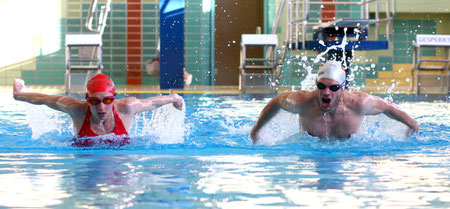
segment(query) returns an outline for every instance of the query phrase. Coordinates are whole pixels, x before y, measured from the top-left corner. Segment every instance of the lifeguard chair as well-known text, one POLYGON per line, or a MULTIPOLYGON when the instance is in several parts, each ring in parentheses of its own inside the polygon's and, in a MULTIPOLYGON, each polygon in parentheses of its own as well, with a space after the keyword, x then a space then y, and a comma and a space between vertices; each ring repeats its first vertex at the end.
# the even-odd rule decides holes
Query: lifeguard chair
POLYGON ((241 91, 245 93, 249 90, 260 91, 273 91, 275 86, 275 79, 274 75, 277 64, 277 54, 278 39, 276 34, 242 34, 241 39, 240 64, 240 68, 239 85, 241 91), (249 47, 255 47, 262 48, 268 51, 268 55, 264 57, 248 57, 248 52, 249 47))
POLYGON ((416 83, 416 90, 417 94, 421 94, 421 88, 425 88, 434 92, 445 93, 450 93, 450 83, 449 66, 450 58, 449 54, 450 46, 450 35, 440 35, 418 34, 416 37, 416 41, 414 45, 413 63, 414 71, 412 71, 412 77, 417 82, 411 82, 411 91, 415 88, 412 86, 416 83), (443 57, 427 57, 423 56, 423 49, 427 48, 437 49, 441 48, 443 51, 443 57), (416 76, 413 75, 415 71, 416 76))
MULTIPOLYGON (((101 34, 66 34, 66 64, 65 87, 65 91, 66 95, 70 93, 73 89, 73 77, 85 77, 87 78, 82 80, 87 80, 92 77, 91 73, 95 73, 94 75, 102 72, 103 67, 102 60, 102 41, 101 34)), ((86 81, 80 84, 83 88, 86 81)))
POLYGON ((85 85, 88 80, 96 74, 101 73, 103 69, 102 52, 102 36, 106 23, 107 18, 111 5, 111 0, 107 0, 104 6, 101 7, 98 17, 98 24, 95 26, 92 24, 96 13, 98 0, 92 0, 85 25, 88 30, 94 32, 89 34, 66 34, 65 39, 66 68, 65 81, 65 94, 67 95, 74 90, 75 83, 82 87, 78 91, 84 91, 85 85), (74 82, 76 80, 79 82, 74 82))

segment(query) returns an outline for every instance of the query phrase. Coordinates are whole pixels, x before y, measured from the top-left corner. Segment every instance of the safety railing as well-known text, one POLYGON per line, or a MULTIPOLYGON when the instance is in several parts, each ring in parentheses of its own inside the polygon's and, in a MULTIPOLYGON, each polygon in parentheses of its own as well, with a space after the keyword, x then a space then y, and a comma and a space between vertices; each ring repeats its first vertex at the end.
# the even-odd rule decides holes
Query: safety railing
MULTIPOLYGON (((287 27, 286 40, 291 43, 298 43, 300 38, 304 48, 307 35, 307 26, 316 27, 325 24, 321 22, 314 22, 310 21, 310 5, 330 5, 361 6, 361 18, 355 20, 363 21, 369 24, 375 24, 375 39, 378 40, 379 32, 379 23, 386 22, 386 32, 389 31, 391 21, 395 18, 396 4, 396 0, 385 0, 386 4, 385 18, 380 18, 380 0, 362 0, 358 2, 352 2, 330 1, 332 2, 322 1, 298 0, 289 0, 288 4, 287 27), (372 4, 373 3, 375 7, 374 18, 370 18, 369 14, 372 4)), ((344 20, 342 19, 335 19, 337 20, 327 23, 328 25, 337 23, 344 20)), ((390 40, 390 34, 387 32, 387 39, 390 40)))
MULTIPOLYGON (((396 17, 396 0, 384 0, 386 8, 384 18, 380 17, 380 0, 362 0, 358 2, 348 1, 322 1, 300 0, 281 0, 278 9, 273 25, 271 33, 276 35, 283 11, 287 4, 286 27, 286 37, 282 47, 277 68, 275 73, 277 79, 281 74, 281 70, 287 50, 292 50, 295 42, 296 46, 301 40, 302 48, 305 49, 307 36, 307 31, 308 27, 320 27, 322 23, 321 21, 313 22, 310 17, 311 9, 311 5, 335 5, 360 6, 361 10, 359 22, 363 22, 368 25, 371 24, 375 24, 375 40, 379 40, 379 29, 380 23, 386 22, 386 37, 389 42, 390 36, 389 32, 391 25, 391 21, 396 17), (371 6, 374 6, 374 18, 370 18, 371 6)), ((343 21, 341 18, 334 21, 325 23, 329 25, 337 24, 339 21, 343 21)), ((269 56, 271 52, 267 51, 265 56, 269 56)), ((359 21, 353 21, 354 23, 359 21)))
POLYGON ((98 33, 103 34, 107 19, 111 6, 111 0, 106 0, 104 5, 100 7, 100 11, 99 12, 97 12, 98 4, 98 0, 92 0, 89 10, 87 18, 85 24, 86 28, 90 31, 98 33), (93 24, 95 17, 95 15, 98 13, 98 23, 95 25, 93 24))

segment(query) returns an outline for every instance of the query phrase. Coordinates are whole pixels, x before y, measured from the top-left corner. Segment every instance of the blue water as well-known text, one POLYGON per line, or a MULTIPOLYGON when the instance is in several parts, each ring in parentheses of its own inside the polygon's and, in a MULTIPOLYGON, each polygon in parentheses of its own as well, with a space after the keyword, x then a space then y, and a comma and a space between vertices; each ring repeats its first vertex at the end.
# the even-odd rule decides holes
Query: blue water
MULTIPOLYGON (((0 197, 0 207, 69 208, 299 208, 450 208, 450 109, 449 96, 393 96, 394 101, 420 123, 420 135, 409 138, 405 137, 406 126, 382 116, 373 116, 365 118, 361 133, 348 140, 320 140, 298 131, 296 116, 282 111, 264 130, 264 144, 252 145, 248 135, 261 110, 273 95, 183 95, 186 103, 186 112, 177 112, 169 106, 161 111, 138 115, 131 131, 132 144, 124 147, 98 147, 83 149, 70 146, 72 131, 70 120, 68 116, 40 106, 28 106, 13 100, 11 94, 2 93, 0 104, 0 197), (184 123, 169 120, 184 118, 184 123), (30 114, 39 115, 29 120, 30 114), (152 119, 152 115, 161 116, 152 119)), ((151 95, 131 95, 145 98, 151 95)))

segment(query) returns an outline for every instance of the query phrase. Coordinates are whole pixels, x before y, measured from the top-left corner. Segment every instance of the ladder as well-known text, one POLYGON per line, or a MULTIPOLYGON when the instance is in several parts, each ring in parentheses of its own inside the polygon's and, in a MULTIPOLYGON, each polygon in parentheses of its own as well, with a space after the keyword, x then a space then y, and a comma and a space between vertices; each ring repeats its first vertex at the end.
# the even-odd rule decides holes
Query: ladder
POLYGON ((93 33, 83 34, 66 34, 65 39, 65 61, 66 65, 65 82, 65 94, 67 95, 74 90, 74 81, 77 76, 83 78, 84 82, 81 84, 83 91, 88 80, 96 74, 101 73, 103 69, 102 52, 102 35, 106 26, 106 22, 111 5, 111 0, 106 0, 105 5, 101 7, 100 12, 96 12, 97 8, 98 0, 92 0, 85 24, 86 28, 93 33), (98 15, 98 24, 94 25, 92 24, 96 14, 98 15))
POLYGON ((85 82, 81 85, 85 86, 86 81, 92 77, 90 73, 101 73, 103 68, 102 59, 102 41, 101 34, 66 34, 66 42, 65 46, 66 50, 66 63, 65 86, 65 94, 68 95, 73 89, 73 77, 78 76, 86 77, 85 82))
POLYGON ((278 39, 276 34, 242 34, 241 39, 240 64, 240 69, 239 84, 240 90, 244 93, 248 91, 249 89, 258 91, 265 90, 274 91, 274 74, 277 63, 277 54, 278 39), (270 52, 268 56, 262 57, 247 57, 247 50, 251 47, 261 47, 270 52))
POLYGON ((386 40, 379 40, 379 31, 380 23, 386 23, 386 32, 390 30, 390 26, 395 17, 396 5, 396 0, 383 0, 386 7, 384 18, 380 17, 380 0, 341 1, 337 0, 324 0, 320 1, 300 0, 281 0, 275 20, 273 24, 272 33, 275 34, 285 5, 287 9, 286 22, 286 36, 275 72, 275 82, 279 79, 285 56, 288 50, 312 50, 327 53, 329 59, 345 62, 344 66, 348 76, 350 69, 349 63, 353 55, 353 50, 379 50, 388 49, 389 45, 390 36, 389 32, 386 33, 386 40), (343 5, 351 7, 360 7, 360 13, 358 18, 350 18, 342 19, 336 18, 336 5, 343 5), (321 19, 315 19, 311 18, 311 5, 320 6, 321 19), (375 25, 375 38, 369 41, 368 34, 369 25, 375 25), (327 7, 334 7, 334 17, 330 18, 326 18, 327 14, 325 14, 327 7), (369 16, 369 12, 374 12, 374 16, 369 16))

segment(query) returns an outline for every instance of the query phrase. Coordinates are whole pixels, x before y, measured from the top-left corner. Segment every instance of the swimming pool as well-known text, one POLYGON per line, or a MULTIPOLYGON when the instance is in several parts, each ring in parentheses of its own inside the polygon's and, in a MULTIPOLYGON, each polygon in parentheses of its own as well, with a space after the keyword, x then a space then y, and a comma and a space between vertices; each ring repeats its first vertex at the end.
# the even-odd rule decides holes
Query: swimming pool
MULTIPOLYGON (((399 96, 393 98, 402 108, 420 123, 420 136, 404 138, 406 127, 383 116, 367 117, 364 121, 361 133, 346 141, 317 139, 298 132, 296 116, 283 112, 270 123, 274 130, 264 129, 266 137, 263 145, 253 145, 247 137, 261 110, 273 95, 225 95, 197 94, 183 95, 186 103, 186 112, 176 112, 169 106, 155 112, 137 116, 131 130, 132 142, 128 147, 98 147, 83 149, 70 146, 72 131, 69 117, 47 108, 26 105, 13 100, 11 94, 1 92, 0 114, 0 207, 64 208, 72 207, 157 208, 288 208, 295 207, 320 208, 450 208, 450 109, 449 96, 399 96), (164 134, 154 133, 166 129, 164 134), (27 120, 27 114, 35 116, 27 120)), ((136 94, 131 96, 152 96, 136 94)))

